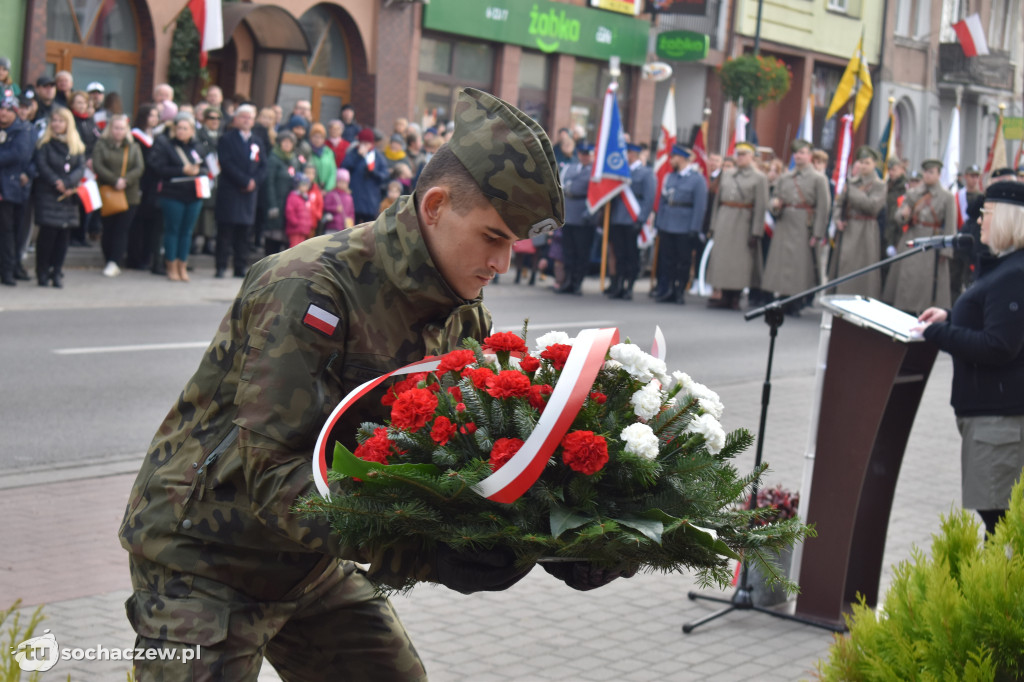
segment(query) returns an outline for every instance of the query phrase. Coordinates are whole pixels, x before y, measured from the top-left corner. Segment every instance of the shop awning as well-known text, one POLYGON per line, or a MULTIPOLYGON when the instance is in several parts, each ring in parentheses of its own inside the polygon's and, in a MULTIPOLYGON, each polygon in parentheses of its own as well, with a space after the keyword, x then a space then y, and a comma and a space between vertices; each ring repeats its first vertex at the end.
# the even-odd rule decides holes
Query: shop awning
POLYGON ((223 3, 222 8, 225 45, 229 42, 235 30, 240 23, 244 22, 249 29, 259 50, 309 55, 311 50, 304 32, 299 22, 288 11, 273 5, 261 5, 246 3, 223 3))

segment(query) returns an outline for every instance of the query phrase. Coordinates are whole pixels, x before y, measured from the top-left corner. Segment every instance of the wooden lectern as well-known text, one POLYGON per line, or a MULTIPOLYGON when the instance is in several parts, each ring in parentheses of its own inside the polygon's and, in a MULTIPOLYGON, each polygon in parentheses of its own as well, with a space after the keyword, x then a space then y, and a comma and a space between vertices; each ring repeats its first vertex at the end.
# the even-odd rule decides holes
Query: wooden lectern
POLYGON ((815 525, 818 537, 805 540, 799 565, 800 595, 796 604, 796 616, 840 630, 859 592, 873 608, 877 603, 889 514, 904 452, 918 406, 937 353, 936 346, 923 342, 909 330, 917 323, 914 318, 877 301, 859 296, 827 296, 822 299, 826 317, 822 324, 823 344, 827 341, 827 358, 819 384, 821 390, 816 438, 810 450, 813 466, 807 491, 807 473, 802 498, 807 522, 815 525))

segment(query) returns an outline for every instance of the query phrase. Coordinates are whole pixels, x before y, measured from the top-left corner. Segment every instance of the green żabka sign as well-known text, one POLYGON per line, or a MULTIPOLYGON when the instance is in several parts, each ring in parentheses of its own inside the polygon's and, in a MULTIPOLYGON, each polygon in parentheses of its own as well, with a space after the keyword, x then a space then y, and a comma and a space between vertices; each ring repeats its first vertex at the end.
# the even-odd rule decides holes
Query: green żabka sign
POLYGON ((707 57, 709 49, 709 35, 687 31, 668 31, 658 34, 656 44, 656 53, 659 59, 678 61, 697 61, 707 57))
POLYGON ((428 29, 528 47, 547 53, 562 53, 603 60, 616 54, 624 64, 645 64, 650 23, 645 21, 607 12, 552 1, 509 0, 431 0, 423 8, 423 26, 428 29))

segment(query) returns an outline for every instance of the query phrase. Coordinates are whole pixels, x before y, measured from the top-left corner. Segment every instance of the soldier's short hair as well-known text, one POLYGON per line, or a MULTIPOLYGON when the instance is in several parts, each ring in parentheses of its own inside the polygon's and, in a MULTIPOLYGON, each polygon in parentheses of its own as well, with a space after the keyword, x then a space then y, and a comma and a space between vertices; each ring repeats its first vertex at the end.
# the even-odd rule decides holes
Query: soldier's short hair
POLYGON ((821 149, 814 149, 812 152, 812 161, 817 162, 827 163, 829 159, 828 153, 821 149))
POLYGON ((473 177, 446 143, 437 151, 423 169, 416 186, 416 195, 417 207, 427 191, 434 187, 443 186, 448 189, 453 209, 462 216, 486 202, 486 198, 473 177))

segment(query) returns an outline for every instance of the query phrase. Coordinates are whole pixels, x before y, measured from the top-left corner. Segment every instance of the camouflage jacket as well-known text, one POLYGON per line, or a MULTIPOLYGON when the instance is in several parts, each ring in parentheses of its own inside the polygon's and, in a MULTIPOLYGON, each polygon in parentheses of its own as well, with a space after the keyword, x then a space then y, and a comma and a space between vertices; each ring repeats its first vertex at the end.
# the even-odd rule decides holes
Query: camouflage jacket
MULTIPOLYGON (((490 328, 490 316, 480 299, 465 301, 453 292, 436 269, 423 242, 412 197, 404 197, 373 223, 309 241, 254 265, 199 366, 157 432, 132 491, 120 532, 121 544, 135 557, 177 574, 201 576, 227 584, 257 599, 275 600, 301 584, 325 555, 360 561, 379 560, 340 543, 325 521, 292 513, 294 503, 313 490, 311 457, 318 434, 333 408, 353 387, 407 363, 454 348, 464 337, 483 338, 490 328)), ((333 434, 352 448, 357 424, 383 417, 378 395, 369 394, 333 434)))

